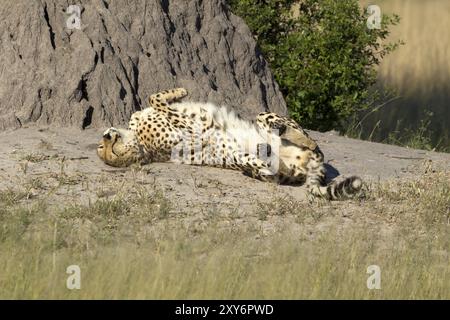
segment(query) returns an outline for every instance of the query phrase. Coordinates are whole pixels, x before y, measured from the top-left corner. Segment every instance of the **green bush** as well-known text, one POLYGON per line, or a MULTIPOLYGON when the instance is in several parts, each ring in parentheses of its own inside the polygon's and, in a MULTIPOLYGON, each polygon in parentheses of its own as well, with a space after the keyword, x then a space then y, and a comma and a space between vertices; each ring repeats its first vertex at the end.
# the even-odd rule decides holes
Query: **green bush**
POLYGON ((383 43, 389 34, 389 26, 398 24, 399 16, 383 16, 381 29, 368 29, 367 24, 368 15, 359 5, 358 0, 306 0, 300 1, 298 15, 293 14, 293 5, 299 2, 292 0, 228 0, 228 4, 233 12, 244 19, 255 36, 262 51, 269 63, 287 103, 290 115, 307 128, 320 130, 343 129, 350 117, 367 108, 377 99, 378 93, 371 88, 376 79, 376 67, 384 56, 395 48, 400 43, 383 43))

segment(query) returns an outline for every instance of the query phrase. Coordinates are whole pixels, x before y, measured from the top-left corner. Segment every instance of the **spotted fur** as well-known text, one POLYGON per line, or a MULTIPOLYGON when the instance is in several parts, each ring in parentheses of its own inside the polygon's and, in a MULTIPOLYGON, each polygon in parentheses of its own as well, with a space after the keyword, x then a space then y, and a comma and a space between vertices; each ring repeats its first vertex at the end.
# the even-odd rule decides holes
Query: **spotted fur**
POLYGON ((325 171, 323 154, 313 139, 293 120, 273 113, 262 113, 257 116, 256 124, 242 119, 233 111, 210 103, 178 102, 188 94, 184 88, 178 88, 157 93, 150 96, 149 107, 132 115, 127 129, 110 128, 105 131, 97 151, 100 158, 108 165, 122 167, 135 163, 164 162, 168 161, 194 165, 205 165, 238 170, 257 179, 285 184, 305 184, 311 195, 331 199, 341 199, 353 196, 361 187, 361 180, 355 176, 340 182, 325 183, 325 171))

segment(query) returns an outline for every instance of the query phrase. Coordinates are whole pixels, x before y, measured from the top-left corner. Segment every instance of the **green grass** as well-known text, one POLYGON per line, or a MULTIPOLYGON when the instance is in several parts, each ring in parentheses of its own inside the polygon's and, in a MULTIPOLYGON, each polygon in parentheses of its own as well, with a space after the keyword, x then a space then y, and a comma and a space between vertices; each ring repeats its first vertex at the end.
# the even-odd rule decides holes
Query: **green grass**
POLYGON ((48 204, 45 198, 27 200, 21 191, 9 189, 0 192, 0 298, 13 299, 76 299, 80 298, 115 299, 331 299, 413 299, 422 298, 450 299, 450 293, 450 178, 448 172, 430 172, 408 182, 393 182, 367 186, 367 196, 354 202, 321 202, 308 204, 289 199, 273 199, 273 203, 258 205, 254 215, 263 225, 273 218, 288 219, 293 215, 299 228, 308 232, 293 232, 289 225, 267 234, 257 229, 219 228, 215 220, 221 220, 219 216, 209 215, 209 223, 203 228, 193 231, 181 222, 187 213, 174 213, 170 203, 158 189, 151 190, 138 186, 126 193, 103 198, 86 205, 75 204, 58 207, 48 204), (79 265, 81 269, 81 290, 66 289, 66 268, 71 265, 79 265), (381 290, 369 290, 366 286, 368 265, 378 265, 381 269, 381 290), (358 222, 347 226, 328 222, 348 211, 358 222))

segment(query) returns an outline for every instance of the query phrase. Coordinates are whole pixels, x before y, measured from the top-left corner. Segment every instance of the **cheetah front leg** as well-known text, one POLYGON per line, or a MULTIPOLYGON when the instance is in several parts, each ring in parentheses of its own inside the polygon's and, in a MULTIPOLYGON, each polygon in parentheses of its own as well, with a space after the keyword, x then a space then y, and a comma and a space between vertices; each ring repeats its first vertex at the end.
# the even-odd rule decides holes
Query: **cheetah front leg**
POLYGON ((237 165, 242 168, 243 172, 254 178, 264 181, 276 181, 277 176, 270 168, 267 162, 258 158, 256 155, 250 154, 243 154, 238 152, 234 152, 233 155, 237 165))
POLYGON ((317 147, 317 143, 312 139, 308 135, 295 121, 286 117, 281 116, 277 114, 268 112, 258 114, 256 120, 258 126, 266 132, 271 133, 275 130, 277 130, 279 135, 282 139, 286 140, 296 145, 306 147, 311 150, 315 150, 317 147))
POLYGON ((130 130, 136 132, 140 119, 142 112, 143 111, 138 111, 134 113, 133 113, 130 119, 128 126, 128 130, 130 130))
POLYGON ((148 101, 150 106, 160 112, 167 113, 168 111, 168 105, 173 102, 181 99, 187 95, 186 89, 182 88, 175 88, 177 89, 165 90, 151 95, 148 101))

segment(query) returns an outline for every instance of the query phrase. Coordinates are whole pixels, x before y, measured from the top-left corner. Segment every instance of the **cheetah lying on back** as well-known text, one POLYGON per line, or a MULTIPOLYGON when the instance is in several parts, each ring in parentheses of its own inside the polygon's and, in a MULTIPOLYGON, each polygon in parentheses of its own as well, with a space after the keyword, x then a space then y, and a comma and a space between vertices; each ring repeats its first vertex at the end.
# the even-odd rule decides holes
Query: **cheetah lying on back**
POLYGON ((124 167, 136 163, 164 162, 168 161, 187 164, 212 166, 239 170, 257 179, 285 184, 305 184, 311 195, 331 199, 339 199, 351 197, 361 188, 362 183, 360 178, 352 177, 339 182, 325 183, 325 171, 323 154, 317 145, 295 121, 272 113, 261 113, 257 116, 256 123, 244 120, 233 112, 224 107, 219 107, 209 103, 176 102, 187 95, 186 89, 181 88, 156 93, 149 98, 149 107, 132 115, 128 129, 117 129, 113 127, 105 131, 97 150, 98 155, 106 164, 117 167, 124 167))

